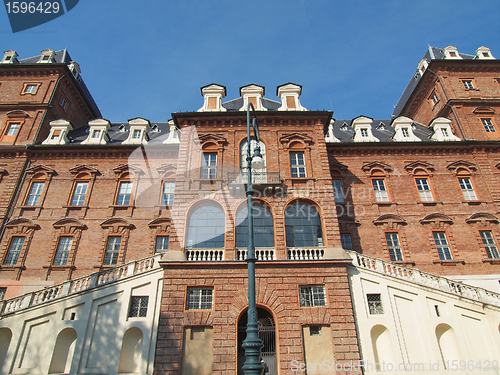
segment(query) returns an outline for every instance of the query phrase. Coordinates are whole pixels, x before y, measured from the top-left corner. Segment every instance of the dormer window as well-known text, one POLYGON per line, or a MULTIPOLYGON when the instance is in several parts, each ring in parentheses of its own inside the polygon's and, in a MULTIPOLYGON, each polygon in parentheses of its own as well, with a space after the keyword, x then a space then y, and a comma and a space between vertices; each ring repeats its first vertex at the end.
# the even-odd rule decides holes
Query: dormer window
POLYGON ((449 46, 443 49, 444 57, 447 59, 462 59, 462 58, 459 54, 457 48, 453 46, 449 46))
POLYGON ((451 120, 443 117, 439 117, 432 121, 430 126, 434 131, 430 138, 436 141, 460 141, 460 138, 454 135, 451 128, 451 120))
POLYGON ((85 140, 80 143, 83 144, 107 144, 109 140, 109 136, 108 136, 107 132, 110 128, 110 124, 108 120, 102 119, 97 119, 89 122, 89 136, 85 140))
POLYGON ((348 129, 348 125, 345 121, 340 128, 341 131, 347 131, 348 129))
POLYGON ((448 137, 449 135, 448 130, 445 128, 441 128, 442 135, 445 137, 448 137))
POLYGON ((368 130, 364 128, 362 128, 361 130, 360 128, 361 136, 364 137, 368 137, 368 130))
POLYGON ((248 108, 248 104, 251 102, 255 110, 259 111, 268 110, 262 104, 262 99, 265 94, 265 88, 262 86, 251 84, 250 85, 244 86, 240 88, 240 94, 243 99, 243 105, 240 109, 240 111, 246 111, 248 108))
POLYGON ((129 127, 130 129, 128 138, 122 144, 144 144, 148 142, 146 130, 150 128, 150 124, 148 120, 141 118, 137 118, 129 120, 129 127))
POLYGON ((493 60, 494 58, 491 53, 490 49, 486 47, 482 46, 483 47, 479 47, 476 51, 476 58, 478 59, 482 59, 493 60))
POLYGON ((396 133, 392 137, 394 141, 401 142, 419 142, 422 140, 416 136, 413 131, 413 126, 412 128, 413 121, 407 117, 401 116, 394 120, 392 125, 396 133))
POLYGON ((216 84, 211 84, 201 88, 202 95, 204 99, 204 103, 203 107, 198 110, 199 112, 214 111, 227 111, 222 105, 222 98, 226 96, 226 89, 224 86, 216 84))
POLYGON ((431 99, 434 106, 435 105, 439 102, 439 99, 436 93, 434 92, 431 99))
POLYGON ((61 134, 61 130, 54 130, 54 132, 52 134, 50 138, 51 140, 55 140, 59 138, 61 134))
POLYGON ((407 138, 409 137, 409 133, 408 128, 402 128, 402 133, 403 137, 407 138))
POLYGON ((277 94, 281 99, 281 106, 278 110, 282 111, 285 110, 290 110, 299 111, 297 110, 305 111, 306 109, 300 103, 299 99, 301 92, 302 87, 299 85, 291 83, 286 83, 288 84, 281 85, 277 87, 277 94))
POLYGON ((41 83, 25 83, 22 90, 21 95, 29 94, 34 95, 36 95, 37 92, 39 87, 40 87, 41 83))
POLYGON ((353 140, 356 142, 377 142, 381 141, 378 138, 374 137, 372 132, 371 125, 373 121, 372 119, 362 116, 357 118, 352 121, 352 127, 354 128, 354 132, 353 140))
POLYGON ((46 140, 43 141, 42 144, 65 144, 69 143, 69 139, 67 137, 68 132, 72 130, 73 128, 69 121, 62 119, 58 119, 60 120, 55 120, 50 122, 51 129, 50 130, 49 135, 46 140))
POLYGON ((475 89, 473 82, 473 80, 469 79, 465 79, 463 80, 462 81, 463 85, 466 90, 471 90, 475 89))
POLYGON ((17 63, 17 56, 18 56, 16 52, 12 50, 9 50, 4 52, 4 56, 1 62, 6 64, 17 63))
POLYGON ((53 57, 55 54, 55 52, 53 50, 47 49, 43 51, 41 51, 40 61, 39 59, 38 63, 52 63, 53 61, 53 57))

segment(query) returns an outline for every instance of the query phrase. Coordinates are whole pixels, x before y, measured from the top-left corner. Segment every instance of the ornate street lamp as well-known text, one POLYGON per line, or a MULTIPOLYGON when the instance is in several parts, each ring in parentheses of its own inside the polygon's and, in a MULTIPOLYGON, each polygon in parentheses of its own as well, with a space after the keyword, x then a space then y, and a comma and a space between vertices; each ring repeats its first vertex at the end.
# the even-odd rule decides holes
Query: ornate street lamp
POLYGON ((260 361, 260 352, 263 345, 261 340, 258 335, 258 329, 256 303, 255 276, 255 249, 254 244, 252 198, 253 193, 252 182, 252 166, 256 169, 260 169, 264 167, 264 162, 260 152, 260 141, 258 125, 254 107, 252 103, 248 103, 247 112, 247 152, 248 180, 246 193, 248 206, 248 241, 247 254, 248 276, 248 301, 249 305, 247 313, 247 317, 246 338, 241 346, 245 349, 245 354, 246 360, 243 368, 245 375, 261 375, 262 371, 262 365, 260 361), (251 154, 251 146, 250 127, 253 128, 256 144, 253 156, 251 154), (250 124, 250 106, 254 112, 252 122, 250 124))

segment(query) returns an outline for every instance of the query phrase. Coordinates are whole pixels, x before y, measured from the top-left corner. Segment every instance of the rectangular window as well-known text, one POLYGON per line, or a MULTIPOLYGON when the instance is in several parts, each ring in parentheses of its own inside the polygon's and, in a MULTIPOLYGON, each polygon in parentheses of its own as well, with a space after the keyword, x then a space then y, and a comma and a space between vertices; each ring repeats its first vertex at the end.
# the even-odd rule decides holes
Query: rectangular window
POLYGON ((158 236, 156 237, 155 246, 155 253, 164 252, 168 250, 169 240, 169 236, 158 236))
POLYGON ((432 96, 432 99, 431 99, 434 105, 438 103, 439 99, 436 93, 435 92, 432 96))
POLYGON ((16 265, 17 262, 21 252, 25 237, 12 237, 11 241, 10 242, 8 250, 4 260, 3 264, 11 266, 16 265))
POLYGON ((116 201, 116 205, 129 205, 131 201, 132 186, 132 182, 120 182, 119 189, 116 201))
POLYGON ((163 205, 172 206, 174 198, 175 184, 175 182, 171 181, 165 181, 163 184, 162 203, 163 205))
POLYGON ((377 315, 384 314, 384 312, 382 303, 381 298, 381 294, 367 294, 367 300, 369 312, 372 315, 377 315))
POLYGON ((52 140, 57 139, 59 138, 61 134, 61 130, 54 130, 51 137, 52 140))
POLYGON ((92 134, 92 138, 96 139, 100 137, 101 130, 94 130, 92 134))
POLYGON ((60 106, 64 109, 66 108, 67 104, 67 102, 65 98, 63 96, 60 101, 60 106))
POLYGON ((300 307, 311 307, 326 306, 326 298, 325 289, 324 285, 309 285, 305 286, 299 286, 300 307))
POLYGON ((446 128, 441 128, 442 135, 445 137, 448 137, 449 136, 448 131, 446 128))
POLYGON ((139 139, 141 136, 141 130, 137 129, 136 128, 133 132, 132 138, 137 139, 139 139))
POLYGON ((76 182, 74 189, 72 198, 70 204, 70 205, 77 206, 81 206, 84 204, 86 195, 87 193, 89 182, 78 181, 80 182, 76 182))
POLYGON ((462 82, 464 86, 464 88, 468 90, 473 89, 474 89, 473 81, 471 80, 462 80, 462 82))
POLYGON ((362 128, 361 130, 360 128, 361 136, 364 137, 368 137, 368 130, 364 128, 362 128))
POLYGON ((203 153, 202 163, 201 174, 201 178, 206 179, 215 179, 217 176, 217 153, 203 153))
POLYGON ((107 241, 106 250, 105 252, 103 264, 106 265, 116 265, 118 261, 118 259, 121 243, 121 236, 110 236, 107 241))
POLYGON ((480 231, 480 235, 486 251, 489 259, 496 259, 500 258, 500 255, 496 244, 491 231, 480 231))
POLYGON ((341 233, 340 236, 341 236, 341 240, 342 248, 346 250, 353 250, 352 238, 350 233, 341 233))
POLYGON ((132 296, 130 300, 130 303, 128 317, 146 317, 147 313, 149 298, 148 296, 132 296))
POLYGON ((62 266, 67 264, 67 262, 71 248, 73 239, 73 237, 69 236, 64 236, 59 238, 59 241, 54 259, 53 264, 56 265, 62 266))
POLYGON ((186 310, 211 310, 213 307, 213 288, 209 287, 189 287, 187 291, 186 310))
POLYGON ((388 202, 389 200, 388 194, 386 189, 385 182, 383 179, 373 179, 372 181, 376 199, 377 202, 388 202))
POLYGON ((36 94, 37 90, 39 86, 39 84, 25 84, 23 89, 22 94, 36 94))
POLYGON ((403 261, 404 259, 403 260, 402 250, 400 245, 398 233, 385 233, 387 243, 390 257, 391 261, 403 261))
POLYGON ((5 136, 16 136, 20 128, 21 124, 19 123, 9 123, 8 127, 6 131, 5 136))
POLYGON ((303 152, 292 152, 291 151, 290 156, 291 177, 306 177, 305 161, 303 152))
POLYGON ((425 178, 419 178, 415 179, 419 193, 421 201, 433 201, 433 198, 431 190, 427 179, 425 178))
POLYGON ((39 202, 44 186, 45 182, 33 182, 31 185, 30 190, 25 202, 25 206, 37 206, 39 202))
POLYGON ((471 178, 459 178, 459 183, 463 193, 465 200, 470 201, 477 200, 477 196, 476 195, 470 179, 471 178))
POLYGON ((408 128, 402 128, 401 131, 402 129, 402 133, 403 137, 409 137, 409 132, 408 128))
POLYGON ((343 203, 345 201, 342 187, 342 183, 341 180, 333 180, 332 183, 333 183, 334 195, 335 202, 339 203, 343 203))
POLYGON ((496 132, 496 130, 491 119, 489 118, 482 118, 481 121, 484 127, 486 132, 490 133, 491 132, 496 132))
POLYGON ((451 260, 452 258, 451 252, 448 243, 445 233, 446 232, 433 232, 433 235, 435 243, 437 247, 438 252, 440 260, 451 260))

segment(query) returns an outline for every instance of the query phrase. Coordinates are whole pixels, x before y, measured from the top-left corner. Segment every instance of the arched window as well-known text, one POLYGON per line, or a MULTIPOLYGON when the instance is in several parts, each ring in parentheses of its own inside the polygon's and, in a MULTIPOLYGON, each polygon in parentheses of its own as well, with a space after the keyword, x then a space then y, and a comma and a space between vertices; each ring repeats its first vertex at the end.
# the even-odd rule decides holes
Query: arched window
POLYGON ((296 201, 288 206, 285 211, 285 221, 286 241, 287 247, 299 247, 320 246, 324 246, 323 238, 321 220, 318 210, 314 205, 304 202, 296 201))
POLYGON ((49 374, 54 373, 69 373, 74 352, 77 336, 77 334, 75 330, 71 328, 67 328, 62 330, 57 337, 49 369, 49 374))
MULTIPOLYGON (((254 240, 254 246, 257 248, 274 247, 274 226, 272 214, 268 206, 265 204, 258 202, 253 202, 253 218, 254 240)), ((238 211, 236 218, 236 248, 244 248, 248 247, 248 207, 244 207, 238 211)))
MULTIPOLYGON (((264 161, 264 167, 261 169, 256 169, 252 168, 252 183, 267 183, 267 173, 266 150, 266 146, 261 140, 259 143, 260 149, 260 153, 264 161)), ((248 143, 246 140, 241 144, 240 151, 240 168, 242 176, 244 182, 247 182, 248 176, 248 164, 247 159, 248 143)), ((250 143, 251 145, 251 155, 253 155, 257 145, 257 141, 252 139, 250 143)))
POLYGON ((217 204, 206 204, 195 209, 191 214, 188 220, 187 240, 186 247, 189 248, 223 248, 225 244, 225 218, 224 211, 217 204))

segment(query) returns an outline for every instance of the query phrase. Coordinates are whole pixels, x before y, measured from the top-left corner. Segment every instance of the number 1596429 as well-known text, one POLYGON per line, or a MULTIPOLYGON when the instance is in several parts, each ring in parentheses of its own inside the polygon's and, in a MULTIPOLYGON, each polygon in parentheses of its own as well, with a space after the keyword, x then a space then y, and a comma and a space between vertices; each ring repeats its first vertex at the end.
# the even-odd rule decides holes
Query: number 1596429
POLYGON ((6 7, 8 13, 13 13, 15 14, 20 13, 24 14, 25 13, 58 13, 62 10, 58 2, 46 2, 41 1, 37 2, 9 2, 5 3, 6 7))

